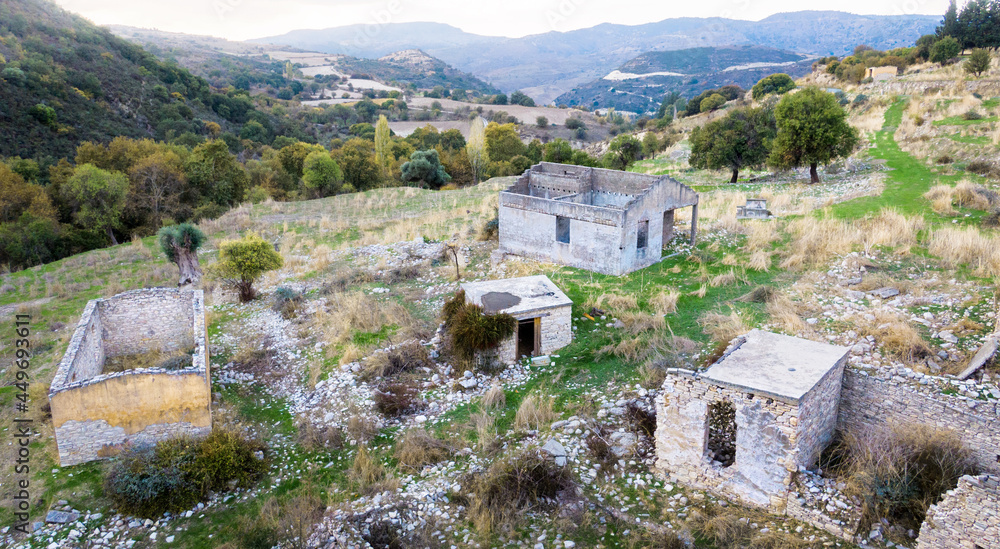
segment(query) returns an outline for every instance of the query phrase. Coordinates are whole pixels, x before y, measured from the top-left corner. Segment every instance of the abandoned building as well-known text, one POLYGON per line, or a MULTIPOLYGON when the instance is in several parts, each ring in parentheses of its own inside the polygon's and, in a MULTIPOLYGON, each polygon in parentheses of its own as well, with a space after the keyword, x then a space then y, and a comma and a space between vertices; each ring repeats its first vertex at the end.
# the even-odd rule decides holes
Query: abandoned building
POLYGON ((878 81, 888 80, 897 76, 898 70, 896 66, 882 66, 880 67, 870 67, 866 69, 865 77, 878 81))
POLYGON ((512 337, 500 344, 497 355, 498 360, 505 363, 513 363, 523 357, 533 357, 547 355, 571 343, 572 339, 572 318, 571 313, 572 301, 544 275, 466 283, 461 286, 465 293, 467 302, 481 306, 487 314, 508 313, 518 321, 516 332, 512 337))
POLYGON ((656 176, 554 163, 539 163, 528 170, 510 187, 499 195, 499 255, 511 254, 561 264, 611 275, 622 275, 657 263, 661 258, 663 245, 673 238, 675 210, 691 206, 690 238, 693 245, 697 230, 698 193, 667 176, 656 176))
POLYGON ((800 468, 814 466, 822 451, 833 439, 837 424, 842 378, 848 355, 846 348, 758 330, 754 330, 734 341, 721 359, 702 373, 676 369, 670 370, 657 403, 656 468, 676 480, 697 488, 710 490, 751 504, 784 511, 794 473, 800 468))
POLYGON ((960 478, 956 488, 946 493, 940 502, 930 506, 924 522, 921 526, 917 543, 917 549, 983 549, 1000 547, 1000 477, 986 474, 977 476, 964 476, 960 478))
POLYGON ((767 203, 766 199, 758 198, 747 198, 745 206, 737 206, 737 219, 766 219, 770 217, 771 213, 767 208, 767 203))
POLYGON ((126 292, 110 298, 93 300, 87 304, 49 389, 49 398, 60 463, 66 466, 115 455, 124 444, 152 442, 179 435, 204 435, 211 430, 211 394, 203 291, 157 288, 126 292))

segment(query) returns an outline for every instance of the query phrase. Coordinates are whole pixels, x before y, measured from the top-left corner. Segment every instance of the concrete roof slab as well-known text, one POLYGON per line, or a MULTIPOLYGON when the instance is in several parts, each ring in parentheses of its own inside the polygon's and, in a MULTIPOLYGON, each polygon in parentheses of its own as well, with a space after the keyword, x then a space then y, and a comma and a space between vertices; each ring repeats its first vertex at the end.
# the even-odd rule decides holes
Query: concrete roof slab
POLYGON ((819 383, 849 352, 847 348, 759 330, 753 330, 744 336, 744 342, 698 377, 732 387, 765 394, 797 403, 819 383))
POLYGON ((460 286, 465 291, 467 300, 483 307, 488 314, 505 313, 516 316, 543 309, 572 305, 572 301, 544 274, 526 277, 465 283, 460 286))

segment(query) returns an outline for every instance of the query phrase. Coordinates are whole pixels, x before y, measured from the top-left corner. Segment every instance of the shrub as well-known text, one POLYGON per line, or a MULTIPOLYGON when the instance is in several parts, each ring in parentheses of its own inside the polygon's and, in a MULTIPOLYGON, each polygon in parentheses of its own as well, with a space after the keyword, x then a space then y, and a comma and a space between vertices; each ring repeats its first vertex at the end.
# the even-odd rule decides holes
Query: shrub
POLYGON ((495 462, 485 471, 467 476, 463 483, 467 491, 475 496, 469 508, 469 516, 480 533, 488 534, 498 528, 512 527, 521 510, 530 507, 553 504, 560 493, 573 487, 572 475, 568 468, 556 466, 552 461, 542 456, 537 449, 530 449, 495 462))
POLYGON ((353 462, 347 473, 348 478, 362 494, 373 494, 392 489, 398 485, 398 480, 391 476, 378 458, 372 457, 368 450, 365 446, 360 446, 353 462))
POLYGON ((625 414, 625 419, 630 429, 634 432, 650 437, 654 436, 656 428, 656 413, 649 411, 634 402, 629 402, 626 407, 625 414))
POLYGON ((517 320, 507 313, 486 314, 481 306, 465 302, 465 293, 460 291, 444 305, 443 314, 450 346, 461 359, 470 360, 478 353, 494 350, 500 343, 513 335, 517 327, 517 320))
POLYGON ((993 173, 996 167, 993 163, 983 160, 975 160, 968 163, 965 169, 969 172, 984 176, 987 176, 993 173))
POLYGON ((342 429, 328 425, 317 425, 306 418, 298 424, 297 431, 297 439, 299 444, 305 449, 312 452, 327 450, 334 450, 343 448, 344 444, 344 433, 342 429))
POLYGON ((601 471, 606 473, 614 468, 618 461, 618 457, 613 451, 611 446, 607 441, 603 432, 601 433, 592 433, 585 439, 585 443, 588 453, 595 462, 601 464, 601 471))
POLYGON ((124 450, 106 476, 104 484, 105 493, 121 513, 154 519, 168 511, 173 512, 189 508, 207 495, 209 491, 223 491, 232 482, 241 487, 248 487, 257 481, 266 471, 266 464, 262 457, 265 445, 228 430, 216 429, 201 441, 185 438, 169 439, 154 446, 144 445, 124 450))
POLYGON ((250 232, 242 240, 231 240, 223 241, 219 247, 219 259, 213 266, 213 272, 229 285, 238 290, 240 302, 246 302, 252 300, 257 294, 252 285, 266 272, 280 268, 283 264, 282 256, 277 252, 271 244, 265 241, 255 233, 250 232))
POLYGON ((954 432, 921 425, 906 425, 894 429, 872 430, 845 434, 842 449, 844 455, 833 457, 840 462, 839 471, 846 477, 847 493, 862 501, 860 531, 865 531, 872 524, 885 519, 907 528, 919 528, 930 505, 937 502, 945 492, 955 487, 960 476, 975 472, 975 462, 971 452, 954 432))
POLYGON ((402 383, 390 383, 376 390, 374 396, 376 410, 384 415, 388 417, 398 417, 407 414, 416 410, 418 406, 417 395, 417 390, 409 385, 402 383))
POLYGON ((961 115, 963 119, 969 121, 974 121, 983 119, 985 117, 980 113, 972 108, 961 115))
POLYGON ((954 160, 951 156, 946 153, 939 156, 934 160, 938 164, 950 164, 954 162, 954 160))
POLYGON ((365 381, 377 379, 391 378, 404 373, 410 373, 421 367, 428 367, 432 365, 427 349, 415 341, 406 343, 384 352, 377 352, 367 359, 365 366, 359 377, 365 381))
POLYGON ((301 295, 289 288, 285 287, 280 287, 275 290, 272 306, 272 310, 281 314, 284 319, 288 320, 296 316, 304 301, 301 295))
POLYGON ((552 423, 557 416, 553 409, 553 399, 543 397, 537 394, 533 394, 528 396, 523 400, 516 413, 514 421, 514 426, 519 429, 524 428, 529 428, 537 430, 552 423))

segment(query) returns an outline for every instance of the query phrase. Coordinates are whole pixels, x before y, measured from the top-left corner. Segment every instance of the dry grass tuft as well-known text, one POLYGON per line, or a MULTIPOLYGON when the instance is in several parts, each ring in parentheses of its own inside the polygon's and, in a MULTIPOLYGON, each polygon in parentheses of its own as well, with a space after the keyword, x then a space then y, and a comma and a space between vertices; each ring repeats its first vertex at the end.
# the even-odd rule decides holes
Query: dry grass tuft
POLYGON ((866 336, 870 335, 875 337, 877 342, 886 354, 892 358, 912 364, 916 363, 932 354, 930 347, 915 328, 902 316, 896 313, 878 310, 874 311, 875 320, 862 323, 859 327, 859 333, 866 336))
POLYGON ((774 292, 766 301, 766 310, 772 322, 779 327, 789 333, 796 334, 806 331, 809 327, 802 319, 798 312, 798 308, 795 303, 784 293, 780 292, 774 292))
POLYGON ((757 271, 765 272, 769 271, 771 263, 771 258, 774 252, 770 252, 759 250, 751 253, 747 263, 747 268, 757 271))
POLYGON ((722 343, 727 342, 749 331, 748 327, 737 311, 734 310, 728 315, 717 313, 706 313, 701 316, 698 321, 702 328, 705 334, 710 336, 714 341, 722 343))
POLYGON ((619 318, 625 326, 625 330, 632 334, 637 334, 648 331, 663 329, 665 326, 665 322, 663 316, 640 312, 629 311, 619 315, 619 318))
POLYGON ((426 348, 414 340, 396 347, 388 351, 382 351, 374 354, 365 361, 364 368, 358 377, 365 381, 369 381, 394 377, 401 374, 414 372, 421 367, 429 367, 433 365, 426 348))
POLYGON ((961 229, 951 228, 943 228, 932 232, 929 241, 928 250, 931 254, 939 257, 952 266, 963 264, 967 265, 973 269, 978 276, 1000 276, 1000 243, 995 237, 984 235, 974 228, 961 229))
POLYGON ((395 454, 401 466, 417 469, 446 459, 453 452, 453 446, 448 442, 435 437, 425 429, 414 428, 407 430, 396 449, 395 454))
POLYGON ((363 444, 373 439, 378 432, 378 427, 373 421, 364 416, 358 415, 353 415, 348 420, 346 431, 352 439, 359 444, 363 444))
POLYGON ((515 428, 520 429, 529 429, 538 430, 551 424, 558 416, 553 409, 554 399, 551 397, 545 397, 537 393, 528 396, 523 400, 516 413, 514 423, 515 428))
POLYGON ((366 446, 361 445, 358 449, 355 458, 347 472, 348 478, 360 493, 370 495, 387 491, 393 491, 400 486, 399 480, 392 477, 380 460, 371 456, 366 446))
POLYGON ((607 309, 618 315, 628 311, 637 310, 638 306, 637 297, 630 295, 625 295, 610 293, 600 294, 593 306, 599 309, 607 309))
POLYGON ((482 406, 487 409, 498 410, 506 406, 506 395, 500 384, 494 383, 486 393, 482 396, 482 406))
POLYGON ((734 271, 731 271, 727 273, 722 273, 712 278, 710 282, 710 286, 714 287, 727 286, 732 284, 737 281, 737 277, 734 271))
POLYGON ((677 311, 677 304, 680 297, 681 293, 675 289, 668 289, 670 290, 661 291, 649 301, 656 314, 662 316, 673 313, 677 311))
POLYGON ((833 257, 849 253, 857 243, 861 242, 861 232, 855 225, 828 218, 823 219, 809 216, 790 222, 787 230, 792 236, 792 242, 786 247, 790 250, 780 264, 783 269, 798 270, 808 267, 818 267, 824 265, 833 257))
POLYGON ((896 248, 898 253, 908 252, 911 247, 917 245, 918 234, 925 228, 925 223, 922 217, 908 218, 897 211, 890 209, 883 209, 878 216, 863 221, 863 245, 866 251, 870 251, 877 246, 886 246, 896 248))

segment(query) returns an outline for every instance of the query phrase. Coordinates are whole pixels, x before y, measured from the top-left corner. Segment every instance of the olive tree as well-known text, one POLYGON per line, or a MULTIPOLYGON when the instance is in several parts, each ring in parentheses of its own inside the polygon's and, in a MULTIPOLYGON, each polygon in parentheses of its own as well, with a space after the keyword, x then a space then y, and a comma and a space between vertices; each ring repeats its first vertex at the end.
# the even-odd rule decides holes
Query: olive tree
POLYGON ((809 164, 811 183, 819 183, 817 167, 821 164, 826 164, 837 158, 850 155, 859 140, 857 131, 847 123, 846 113, 834 95, 813 86, 793 94, 785 95, 775 108, 777 132, 767 163, 778 168, 795 168, 809 164))

